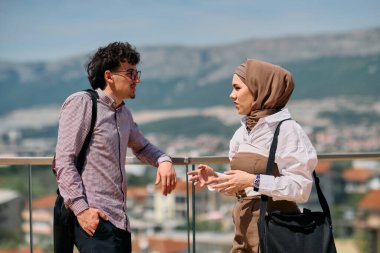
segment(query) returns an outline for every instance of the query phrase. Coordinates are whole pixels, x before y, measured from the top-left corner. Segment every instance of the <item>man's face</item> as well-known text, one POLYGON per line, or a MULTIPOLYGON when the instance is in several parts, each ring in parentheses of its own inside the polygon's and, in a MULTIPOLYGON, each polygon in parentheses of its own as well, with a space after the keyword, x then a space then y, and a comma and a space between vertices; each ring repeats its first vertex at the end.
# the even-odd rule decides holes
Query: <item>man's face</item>
POLYGON ((140 83, 139 73, 135 65, 131 65, 126 61, 121 63, 119 67, 114 71, 111 72, 112 74, 113 79, 114 83, 114 91, 116 96, 121 99, 134 99, 136 94, 136 87, 138 83, 140 83))

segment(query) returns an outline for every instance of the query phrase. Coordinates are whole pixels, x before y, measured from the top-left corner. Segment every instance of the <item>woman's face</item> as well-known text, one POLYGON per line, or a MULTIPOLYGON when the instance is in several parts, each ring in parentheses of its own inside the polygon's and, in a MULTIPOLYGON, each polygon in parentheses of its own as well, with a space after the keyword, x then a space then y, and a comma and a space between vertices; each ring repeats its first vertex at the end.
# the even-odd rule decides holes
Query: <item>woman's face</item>
POLYGON ((232 91, 230 95, 230 97, 234 103, 237 110, 240 115, 248 115, 251 111, 252 106, 253 102, 253 96, 249 89, 241 80, 238 76, 238 75, 234 74, 233 76, 232 83, 232 91))

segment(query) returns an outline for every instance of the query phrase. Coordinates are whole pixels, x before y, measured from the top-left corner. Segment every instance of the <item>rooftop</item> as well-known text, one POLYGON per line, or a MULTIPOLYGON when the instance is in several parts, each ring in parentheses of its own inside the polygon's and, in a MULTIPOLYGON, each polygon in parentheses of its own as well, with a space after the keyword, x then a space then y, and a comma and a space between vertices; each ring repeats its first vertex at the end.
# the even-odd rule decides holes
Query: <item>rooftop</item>
POLYGON ((380 190, 373 190, 369 192, 368 192, 360 202, 359 204, 359 208, 362 209, 367 209, 380 211, 380 190))
POLYGON ((346 181, 357 182, 365 182, 369 180, 375 173, 373 170, 365 168, 350 168, 352 169, 345 170, 343 173, 343 177, 346 181))
POLYGON ((2 204, 10 201, 19 197, 19 195, 16 191, 5 189, 0 189, 0 204, 2 204))
POLYGON ((321 174, 329 172, 331 169, 331 162, 327 161, 319 161, 315 169, 318 174, 321 174))

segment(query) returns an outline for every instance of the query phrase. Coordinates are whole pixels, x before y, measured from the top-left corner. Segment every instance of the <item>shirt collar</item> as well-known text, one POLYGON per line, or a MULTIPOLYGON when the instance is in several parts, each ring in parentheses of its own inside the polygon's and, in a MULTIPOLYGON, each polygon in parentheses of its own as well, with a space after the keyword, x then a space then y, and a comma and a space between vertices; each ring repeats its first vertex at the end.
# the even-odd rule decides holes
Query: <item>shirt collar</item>
MULTIPOLYGON (((256 125, 259 125, 265 122, 270 123, 279 122, 285 119, 291 118, 291 115, 288 109, 286 108, 283 109, 276 113, 259 119, 259 120, 256 125)), ((242 124, 245 128, 246 126, 246 124, 247 116, 243 116, 245 117, 241 118, 241 126, 242 124)))
POLYGON ((265 121, 269 123, 279 122, 285 119, 291 118, 291 115, 288 109, 286 108, 283 109, 276 113, 268 116, 264 118, 265 121))
MULTIPOLYGON (((99 96, 99 100, 106 104, 107 105, 113 108, 116 108, 116 103, 113 98, 110 97, 106 95, 104 91, 99 88, 97 89, 96 90, 99 96)), ((123 105, 124 105, 124 101, 122 101, 122 102, 119 106, 119 107, 123 105)))

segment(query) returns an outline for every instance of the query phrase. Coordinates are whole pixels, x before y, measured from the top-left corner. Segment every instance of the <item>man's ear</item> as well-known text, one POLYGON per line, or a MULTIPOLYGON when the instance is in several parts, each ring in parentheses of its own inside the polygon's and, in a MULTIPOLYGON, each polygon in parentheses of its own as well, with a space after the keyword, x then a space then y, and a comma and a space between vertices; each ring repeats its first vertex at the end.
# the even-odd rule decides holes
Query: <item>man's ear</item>
POLYGON ((112 83, 113 81, 112 75, 111 71, 107 70, 104 72, 104 78, 106 83, 112 83))

